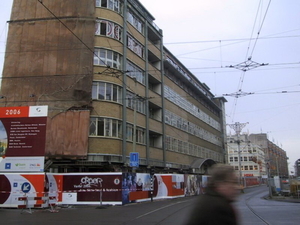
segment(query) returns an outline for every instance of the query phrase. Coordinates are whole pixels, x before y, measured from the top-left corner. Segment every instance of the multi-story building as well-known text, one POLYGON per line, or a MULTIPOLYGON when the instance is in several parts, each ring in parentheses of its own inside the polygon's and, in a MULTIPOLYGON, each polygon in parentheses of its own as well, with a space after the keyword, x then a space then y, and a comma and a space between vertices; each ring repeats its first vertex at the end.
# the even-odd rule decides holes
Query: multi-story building
POLYGON ((139 171, 148 171, 149 167, 154 167, 158 170, 168 172, 192 171, 203 174, 208 167, 217 162, 224 162, 225 125, 224 98, 216 98, 205 84, 200 82, 170 51, 163 46, 163 32, 154 23, 154 18, 138 0, 88 0, 82 1, 58 0, 54 1, 14 0, 9 27, 1 92, 1 106, 48 105, 49 110, 48 114, 46 140, 46 160, 45 169, 56 172, 129 171, 129 157, 131 152, 138 153, 139 171))
POLYGON ((269 140, 268 139, 267 134, 263 133, 259 134, 250 134, 249 136, 249 140, 257 145, 258 145, 264 150, 265 154, 265 159, 268 171, 269 171, 269 175, 272 177, 274 176, 278 176, 282 178, 286 178, 289 176, 288 169, 288 161, 287 163, 288 158, 285 151, 281 148, 269 140))
POLYGON ((300 177, 300 159, 297 159, 295 162, 294 166, 295 172, 295 174, 293 174, 297 177, 300 177))
POLYGON ((265 160, 265 154, 263 150, 260 146, 255 144, 250 141, 247 134, 243 134, 238 136, 236 135, 231 135, 227 137, 227 145, 228 161, 230 165, 234 166, 235 170, 240 171, 241 177, 253 177, 260 178, 267 175, 266 165, 265 160), (240 156, 240 161, 238 160, 240 156))

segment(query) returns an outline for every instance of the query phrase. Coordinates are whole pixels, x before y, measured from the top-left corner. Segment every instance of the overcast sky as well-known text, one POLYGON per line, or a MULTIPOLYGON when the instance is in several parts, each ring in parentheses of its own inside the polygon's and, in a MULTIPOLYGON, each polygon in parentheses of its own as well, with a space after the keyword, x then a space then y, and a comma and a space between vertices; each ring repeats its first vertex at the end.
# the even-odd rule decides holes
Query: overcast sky
MULTIPOLYGON (((226 104, 227 123, 232 124, 236 122, 249 123, 241 132, 258 133, 267 133, 270 140, 285 150, 289 159, 289 171, 294 171, 294 163, 300 156, 300 70, 300 0, 190 0, 186 1, 172 0, 139 0, 156 19, 155 22, 158 27, 163 30, 164 44, 200 81, 207 84, 215 96, 225 96, 228 102, 226 104), (252 68, 245 72, 235 68, 240 64, 242 69, 252 68), (258 67, 246 66, 250 64, 258 67)), ((12 0, 1 0, 0 5, 0 69, 2 73, 3 58, 8 27, 6 23, 10 16, 12 0)), ((227 127, 227 133, 235 134, 234 131, 227 127)))

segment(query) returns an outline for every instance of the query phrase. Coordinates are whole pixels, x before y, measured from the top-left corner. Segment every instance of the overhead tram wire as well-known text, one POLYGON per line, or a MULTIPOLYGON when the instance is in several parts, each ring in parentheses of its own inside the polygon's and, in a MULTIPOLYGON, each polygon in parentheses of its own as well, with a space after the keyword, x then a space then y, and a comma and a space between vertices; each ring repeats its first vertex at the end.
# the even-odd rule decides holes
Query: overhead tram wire
MULTIPOLYGON (((249 44, 247 49, 246 58, 248 60, 245 60, 245 69, 247 70, 242 70, 242 75, 241 73, 240 79, 237 90, 236 94, 243 93, 242 89, 244 81, 246 71, 248 71, 246 67, 248 66, 247 63, 247 62, 251 62, 252 64, 252 58, 256 45, 258 39, 267 14, 268 10, 270 6, 271 0, 269 0, 269 3, 265 13, 264 18, 258 31, 256 39, 250 55, 249 54, 250 47, 251 41, 249 41, 249 44)), ((234 103, 232 111, 232 119, 233 121, 234 117, 237 106, 238 97, 237 96, 234 100, 234 103)), ((255 25, 258 17, 258 13, 261 5, 262 4, 262 0, 261 0, 258 7, 256 16, 253 27, 250 39, 252 39, 252 37, 254 30, 255 25)), ((258 65, 258 66, 253 67, 255 68, 260 66, 259 65, 255 61, 254 63, 258 65)))
MULTIPOLYGON (((76 35, 63 21, 59 18, 44 4, 42 0, 36 0, 41 3, 43 7, 61 23, 75 38, 79 40, 79 42, 83 44, 89 51, 93 53, 93 55, 97 57, 106 67, 106 71, 105 69, 104 73, 111 70, 112 68, 97 55, 94 50, 90 48, 87 44, 76 35)), ((123 80, 118 77, 120 76, 115 76, 128 88, 132 91, 131 88, 130 88, 125 84, 123 80)), ((121 74, 129 72, 127 71, 120 71, 121 74)), ((111 46, 109 42, 107 43, 111 46)), ((98 74, 102 74, 100 73, 95 73, 98 74)))
MULTIPOLYGON (((237 44, 242 42, 255 40, 257 38, 235 38, 233 39, 229 39, 211 40, 194 41, 180 42, 176 42, 164 43, 164 45, 180 45, 191 44, 195 44, 200 43, 198 44, 205 43, 217 43, 221 41, 224 42, 229 42, 240 41, 235 43, 237 43, 237 44)), ((300 35, 294 35, 284 36, 272 37, 272 36, 277 34, 272 34, 264 37, 260 37, 257 39, 261 40, 276 39, 293 38, 299 38, 300 36, 300 35)), ((294 31, 300 30, 298 29, 294 29, 296 30, 291 30, 294 31)), ((286 31, 288 32, 292 32, 290 31, 286 31)), ((282 33, 286 33, 286 32, 282 32, 282 33)), ((282 34, 280 33, 279 33, 278 34, 282 34)))
POLYGON ((100 61, 101 61, 105 64, 107 68, 110 68, 110 66, 105 63, 95 52, 94 50, 89 47, 86 43, 73 32, 62 20, 58 17, 44 4, 42 0, 37 0, 53 17, 54 15, 54 18, 58 20, 69 32, 81 43, 91 52, 92 52, 94 56, 98 57, 100 61))
POLYGON ((269 9, 271 2, 271 0, 269 0, 269 4, 268 5, 265 13, 264 16, 263 20, 257 34, 257 39, 256 37, 255 42, 251 53, 250 56, 251 58, 253 55, 253 53, 257 43, 258 39, 259 36, 261 31, 266 18, 267 13, 269 9))

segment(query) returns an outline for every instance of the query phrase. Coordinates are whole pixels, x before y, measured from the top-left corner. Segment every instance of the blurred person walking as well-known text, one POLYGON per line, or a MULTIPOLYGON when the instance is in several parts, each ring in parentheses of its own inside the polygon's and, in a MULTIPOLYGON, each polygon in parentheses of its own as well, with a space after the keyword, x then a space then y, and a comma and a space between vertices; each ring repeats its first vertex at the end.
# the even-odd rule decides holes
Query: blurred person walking
POLYGON ((238 225, 238 217, 232 204, 236 199, 240 192, 238 183, 238 179, 232 166, 221 164, 216 164, 211 168, 210 175, 205 193, 199 196, 187 222, 186 225, 238 225))

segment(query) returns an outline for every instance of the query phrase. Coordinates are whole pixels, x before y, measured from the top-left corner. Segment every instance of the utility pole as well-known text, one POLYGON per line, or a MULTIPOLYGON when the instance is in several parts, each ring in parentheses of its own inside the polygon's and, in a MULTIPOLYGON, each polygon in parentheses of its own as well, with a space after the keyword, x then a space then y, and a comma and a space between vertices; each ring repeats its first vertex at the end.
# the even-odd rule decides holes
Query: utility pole
POLYGON ((229 127, 235 131, 237 136, 237 140, 236 142, 238 146, 238 161, 239 177, 239 182, 242 187, 243 183, 242 185, 242 179, 241 162, 241 158, 240 143, 241 143, 240 139, 240 135, 241 131, 248 123, 241 123, 237 122, 233 124, 228 124, 229 127))

